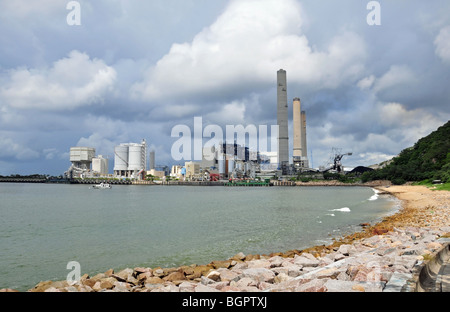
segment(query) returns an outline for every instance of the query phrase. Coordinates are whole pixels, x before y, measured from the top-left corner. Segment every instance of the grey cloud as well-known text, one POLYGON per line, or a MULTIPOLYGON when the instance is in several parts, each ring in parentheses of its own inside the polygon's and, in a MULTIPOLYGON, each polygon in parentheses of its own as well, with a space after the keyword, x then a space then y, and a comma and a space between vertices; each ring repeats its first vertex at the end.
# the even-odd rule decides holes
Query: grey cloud
MULTIPOLYGON (((450 24, 450 4, 443 0, 430 2, 412 1, 381 1, 382 25, 371 27, 366 24, 366 1, 255 1, 251 0, 231 1, 124 1, 82 1, 82 26, 72 28, 64 23, 67 11, 60 1, 45 0, 45 6, 18 0, 0 3, 0 25, 2 29, 0 60, 0 139, 10 152, 0 155, 1 167, 6 163, 13 170, 29 171, 36 166, 53 173, 62 173, 69 162, 59 158, 74 144, 93 144, 105 154, 117 143, 145 138, 157 149, 158 163, 170 162, 171 130, 175 124, 192 125, 193 116, 203 116, 204 123, 273 124, 276 120, 276 71, 281 68, 287 69, 289 103, 298 96, 307 112, 309 145, 316 166, 327 160, 332 147, 340 147, 355 152, 348 164, 370 164, 397 153, 448 120, 450 115, 449 94, 450 67, 448 63, 447 31, 450 24), (63 75, 55 74, 56 64, 66 59, 74 66, 63 75), (112 79, 97 83, 95 75, 102 69, 109 73, 112 79), (16 152, 27 147, 32 158, 19 160, 16 152), (68 95, 68 106, 63 109, 54 109, 68 95), (88 58, 70 57, 71 51, 77 51, 88 58), (22 12, 9 5, 28 4, 22 12), (16 122, 27 125, 26 134, 16 122), (30 94, 24 91, 33 86, 37 90, 30 94)), ((0 168, 1 173, 10 169, 0 168)))

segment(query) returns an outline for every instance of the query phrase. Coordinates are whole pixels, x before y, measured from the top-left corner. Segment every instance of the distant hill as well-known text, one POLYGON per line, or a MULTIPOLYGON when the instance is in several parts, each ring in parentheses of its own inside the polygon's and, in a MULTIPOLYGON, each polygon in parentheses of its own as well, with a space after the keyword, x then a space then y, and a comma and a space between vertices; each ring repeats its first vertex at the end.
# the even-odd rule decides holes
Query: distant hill
POLYGON ((374 180, 389 180, 396 184, 402 184, 408 181, 439 180, 443 182, 450 182, 450 120, 448 122, 427 136, 417 141, 414 146, 405 149, 396 157, 394 157, 390 163, 383 167, 363 174, 362 176, 363 182, 374 180))

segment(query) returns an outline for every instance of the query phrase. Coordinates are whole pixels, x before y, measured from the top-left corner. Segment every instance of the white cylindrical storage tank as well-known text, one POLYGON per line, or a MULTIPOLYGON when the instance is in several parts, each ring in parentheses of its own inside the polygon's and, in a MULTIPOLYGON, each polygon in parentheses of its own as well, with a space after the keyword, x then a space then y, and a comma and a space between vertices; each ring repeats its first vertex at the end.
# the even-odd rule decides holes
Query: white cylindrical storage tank
POLYGON ((134 144, 129 146, 129 152, 128 170, 138 170, 138 171, 144 168, 143 164, 142 163, 142 145, 136 144, 134 144))
POLYGON ((114 169, 116 171, 123 170, 127 170, 128 166, 128 146, 120 145, 115 147, 114 169))

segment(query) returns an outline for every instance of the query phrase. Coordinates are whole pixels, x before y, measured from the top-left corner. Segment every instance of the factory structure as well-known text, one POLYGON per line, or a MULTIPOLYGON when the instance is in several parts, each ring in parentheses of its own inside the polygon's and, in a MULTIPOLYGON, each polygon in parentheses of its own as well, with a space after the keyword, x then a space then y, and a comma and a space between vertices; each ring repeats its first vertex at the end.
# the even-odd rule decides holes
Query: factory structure
POLYGON ((293 140, 293 165, 295 170, 300 170, 309 167, 307 152, 306 127, 306 112, 301 110, 301 102, 300 98, 294 98, 293 103, 293 134, 294 132, 293 140))
POLYGON ((70 159, 71 165, 67 171, 65 172, 65 176, 71 179, 74 178, 92 178, 97 177, 104 176, 108 174, 108 159, 101 155, 95 156, 96 151, 95 148, 89 147, 70 147, 70 159))
POLYGON ((144 179, 147 174, 146 169, 147 171, 147 144, 145 140, 140 143, 123 143, 115 147, 114 152, 114 176, 122 178, 144 179))
POLYGON ((284 176, 295 175, 301 172, 310 170, 307 154, 306 112, 301 110, 301 102, 299 97, 293 98, 293 133, 294 131, 292 161, 290 163, 289 149, 288 110, 289 110, 287 92, 287 76, 285 70, 281 69, 277 72, 277 114, 278 136, 277 141, 278 147, 277 151, 266 152, 252 151, 248 147, 239 145, 235 143, 221 143, 216 146, 206 147, 203 150, 203 158, 201 162, 186 162, 185 166, 179 165, 172 167, 171 177, 179 179, 195 180, 236 179, 241 179, 261 177, 284 176))
POLYGON ((292 162, 289 156, 288 106, 287 87, 287 75, 285 70, 281 69, 277 71, 277 119, 278 133, 277 142, 278 147, 277 151, 253 151, 236 143, 222 142, 214 146, 203 147, 201 161, 195 162, 191 161, 172 166, 171 170, 166 166, 157 166, 155 160, 155 150, 148 151, 147 144, 144 139, 139 143, 123 143, 114 147, 114 161, 113 174, 108 174, 108 159, 101 155, 95 156, 95 148, 89 147, 71 147, 70 152, 71 165, 66 173, 66 177, 73 178, 106 177, 112 178, 142 180, 149 179, 174 179, 188 181, 212 181, 228 179, 253 179, 259 177, 264 178, 276 176, 280 177, 285 176, 295 175, 301 172, 310 170, 307 154, 306 113, 301 108, 301 101, 299 97, 295 97, 292 102, 293 116, 293 141, 292 162))
POLYGON ((307 154, 306 117, 306 112, 301 110, 301 102, 300 98, 296 97, 293 100, 293 161, 290 165, 289 158, 289 147, 288 122, 287 82, 286 70, 280 69, 277 73, 277 123, 279 127, 278 147, 279 165, 279 170, 281 171, 281 175, 290 175, 295 174, 300 171, 309 170, 309 164, 307 154))

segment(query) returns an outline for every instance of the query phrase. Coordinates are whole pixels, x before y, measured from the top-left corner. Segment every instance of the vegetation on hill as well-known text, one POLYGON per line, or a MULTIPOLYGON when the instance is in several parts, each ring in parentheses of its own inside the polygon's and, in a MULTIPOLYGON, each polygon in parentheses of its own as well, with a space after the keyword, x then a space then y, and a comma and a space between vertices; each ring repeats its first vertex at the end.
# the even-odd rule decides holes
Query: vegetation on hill
POLYGON ((426 181, 431 182, 434 180, 440 180, 445 183, 450 181, 450 120, 446 124, 440 127, 429 135, 421 139, 412 147, 405 149, 386 166, 383 168, 368 172, 365 172, 362 176, 362 181, 365 182, 375 180, 389 180, 395 184, 402 184, 408 181, 426 181))

